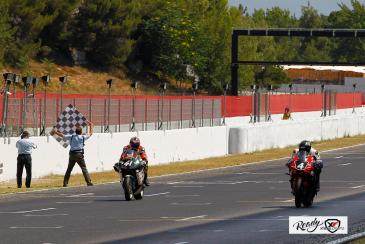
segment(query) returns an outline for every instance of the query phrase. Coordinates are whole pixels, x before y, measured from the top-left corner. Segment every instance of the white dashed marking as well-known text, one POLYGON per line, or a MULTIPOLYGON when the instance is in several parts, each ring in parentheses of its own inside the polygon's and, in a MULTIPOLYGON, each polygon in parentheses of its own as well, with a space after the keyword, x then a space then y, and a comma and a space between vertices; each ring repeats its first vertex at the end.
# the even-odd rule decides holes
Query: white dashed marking
POLYGON ((6 212, 0 212, 0 213, 4 213, 4 214, 8 213, 9 214, 21 214, 35 212, 47 211, 51 210, 55 210, 57 208, 46 208, 46 209, 30 210, 26 211, 22 211, 6 212))
POLYGON ((352 189, 356 189, 360 188, 365 187, 365 185, 361 185, 357 186, 351 187, 352 189))
POLYGON ((60 229, 64 227, 65 226, 59 226, 49 227, 51 226, 45 227, 41 227, 31 226, 27 227, 23 226, 11 226, 13 227, 9 227, 9 229, 60 229))
POLYGON ((188 206, 200 206, 211 205, 211 203, 171 203, 171 205, 175 205, 188 206))
POLYGON ((195 219, 199 219, 204 218, 208 215, 199 215, 201 216, 197 216, 189 217, 185 218, 176 220, 177 221, 186 221, 195 219))
POLYGON ((146 195, 143 196, 147 197, 153 196, 166 195, 171 193, 169 192, 164 192, 162 193, 158 193, 146 195))
POLYGON ((346 163, 342 164, 337 165, 339 166, 345 166, 353 164, 351 163, 346 163))

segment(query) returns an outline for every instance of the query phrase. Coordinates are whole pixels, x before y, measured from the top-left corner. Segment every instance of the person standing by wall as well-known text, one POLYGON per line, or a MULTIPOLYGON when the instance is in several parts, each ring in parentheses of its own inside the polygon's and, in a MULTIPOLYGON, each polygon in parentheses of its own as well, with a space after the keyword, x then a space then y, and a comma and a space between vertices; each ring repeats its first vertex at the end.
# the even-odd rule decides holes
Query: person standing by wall
POLYGON ((27 188, 30 188, 31 184, 32 170, 32 160, 31 153, 32 155, 32 150, 37 148, 36 144, 29 139, 30 135, 28 131, 23 131, 22 136, 21 134, 21 139, 16 142, 16 146, 18 150, 17 165, 17 184, 18 188, 22 188, 22 177, 24 166, 26 170, 26 179, 25 184, 27 188))
POLYGON ((68 167, 65 174, 64 178, 63 187, 67 187, 72 170, 76 163, 80 166, 81 169, 86 182, 88 186, 93 186, 90 176, 88 172, 84 158, 84 145, 85 141, 89 139, 93 133, 93 125, 90 121, 88 124, 89 128, 89 135, 82 135, 82 129, 80 126, 76 127, 76 133, 72 135, 65 135, 58 131, 53 130, 52 132, 65 139, 69 140, 70 144, 69 160, 68 167))
POLYGON ((286 107, 284 111, 284 113, 282 119, 283 120, 287 120, 292 119, 290 111, 288 107, 286 107))

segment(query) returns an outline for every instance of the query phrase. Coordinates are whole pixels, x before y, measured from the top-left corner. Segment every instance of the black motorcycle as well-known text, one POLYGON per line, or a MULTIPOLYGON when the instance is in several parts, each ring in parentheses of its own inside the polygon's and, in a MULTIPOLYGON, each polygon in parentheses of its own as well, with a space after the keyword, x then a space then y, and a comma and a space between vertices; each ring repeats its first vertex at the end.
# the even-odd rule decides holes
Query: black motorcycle
POLYGON ((119 172, 119 173, 122 178, 121 183, 124 190, 125 199, 128 201, 135 199, 140 201, 143 197, 144 193, 145 168, 145 162, 135 153, 129 153, 128 156, 129 160, 125 162, 121 161, 114 166, 115 171, 119 172))

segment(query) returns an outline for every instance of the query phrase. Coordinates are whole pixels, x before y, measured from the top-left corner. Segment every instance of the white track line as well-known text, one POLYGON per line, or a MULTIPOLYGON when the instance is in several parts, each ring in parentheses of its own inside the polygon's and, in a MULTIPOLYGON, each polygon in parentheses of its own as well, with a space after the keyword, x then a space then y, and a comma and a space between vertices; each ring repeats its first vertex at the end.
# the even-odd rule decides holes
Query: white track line
POLYGON ((361 185, 357 186, 351 187, 352 189, 356 189, 365 187, 365 185, 361 185))
POLYGON ((82 194, 78 194, 65 196, 68 198, 81 197, 88 196, 92 196, 95 194, 93 193, 86 193, 82 194))
POLYGON ((201 216, 197 216, 189 217, 185 218, 176 220, 177 221, 186 221, 195 219, 199 219, 204 218, 208 215, 199 215, 201 216))
POLYGON ((29 217, 47 217, 62 216, 66 216, 70 215, 65 213, 61 213, 59 214, 42 214, 44 215, 40 214, 36 215, 37 214, 28 214, 22 216, 29 217))
POLYGON ((339 157, 335 157, 335 159, 339 159, 345 157, 343 156, 337 156, 339 157))
POLYGON ((22 214, 27 213, 38 212, 45 211, 54 210, 57 208, 47 208, 45 209, 32 210, 22 211, 6 212, 0 212, 1 213, 8 214, 6 213, 13 214, 22 214))
POLYGON ((347 243, 347 242, 361 238, 365 236, 365 232, 363 232, 355 234, 342 238, 329 242, 325 243, 328 244, 338 244, 347 243))
POLYGON ((345 166, 353 164, 351 163, 346 163, 342 164, 338 164, 338 166, 345 166))
POLYGON ((11 226, 13 227, 9 227, 9 229, 60 229, 64 227, 64 226, 47 227, 34 227, 36 226, 29 227, 25 227, 11 226))
POLYGON ((171 205, 187 206, 202 206, 211 205, 211 203, 207 202, 209 203, 171 203, 171 205))
POLYGON ((88 204, 92 202, 90 201, 86 201, 88 202, 55 202, 58 204, 88 204))
POLYGON ((162 195, 166 195, 171 193, 169 192, 165 192, 161 193, 158 193, 146 195, 143 196, 147 197, 156 196, 162 195))

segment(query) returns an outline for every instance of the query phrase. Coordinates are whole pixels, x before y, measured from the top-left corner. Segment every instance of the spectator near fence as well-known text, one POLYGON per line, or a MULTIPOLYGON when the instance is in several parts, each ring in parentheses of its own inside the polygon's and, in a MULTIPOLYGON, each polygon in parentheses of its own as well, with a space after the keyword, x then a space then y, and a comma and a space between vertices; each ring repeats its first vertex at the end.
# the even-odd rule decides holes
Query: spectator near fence
POLYGON ((284 111, 284 113, 282 119, 283 120, 287 120, 292 119, 290 111, 288 107, 286 107, 284 111))
POLYGON ((21 136, 21 139, 16 142, 16 146, 18 150, 17 165, 17 184, 18 188, 22 188, 22 177, 24 166, 26 170, 26 179, 25 184, 27 188, 30 188, 31 184, 32 170, 32 159, 31 155, 33 149, 37 148, 36 144, 35 144, 29 139, 29 135, 30 136, 28 131, 24 131, 21 136))

